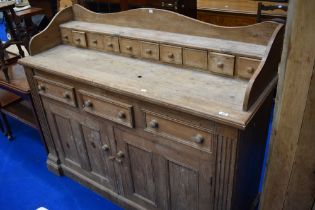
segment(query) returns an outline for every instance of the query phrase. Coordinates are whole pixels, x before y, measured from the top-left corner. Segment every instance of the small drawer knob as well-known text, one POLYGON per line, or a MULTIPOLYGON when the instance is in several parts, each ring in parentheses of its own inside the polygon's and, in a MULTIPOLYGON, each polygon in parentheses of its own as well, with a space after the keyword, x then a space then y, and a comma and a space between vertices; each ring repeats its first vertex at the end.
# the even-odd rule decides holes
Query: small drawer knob
POLYGON ((120 111, 120 113, 119 111, 117 115, 119 119, 125 119, 126 117, 126 115, 124 111, 120 111))
POLYGON ((174 58, 174 54, 172 53, 170 54, 168 54, 168 58, 173 59, 174 58))
POLYGON ((65 92, 64 91, 63 96, 65 99, 70 99, 71 97, 69 92, 65 92))
POLYGON ((96 40, 94 40, 93 43, 96 44, 99 42, 96 40))
POLYGON ((129 51, 133 50, 132 49, 132 47, 130 46, 126 46, 126 49, 129 51))
POLYGON ((113 47, 113 44, 112 43, 108 43, 107 46, 111 48, 113 47))
POLYGON ((102 150, 107 151, 111 150, 110 149, 109 145, 105 144, 102 146, 102 150))
POLYGON ((122 151, 118 151, 117 155, 115 155, 119 158, 123 158, 124 157, 124 153, 122 151))
POLYGON ((70 38, 66 35, 62 37, 66 40, 67 40, 70 38))
POLYGON ((158 124, 157 120, 154 119, 150 121, 149 126, 154 129, 158 128, 158 124))
POLYGON ((152 50, 151 49, 147 49, 145 50, 146 54, 152 54, 152 50))
POLYGON ((77 42, 81 42, 81 40, 82 39, 78 38, 74 40, 77 42))
POLYGON ((198 144, 202 144, 204 141, 204 137, 200 134, 195 135, 193 138, 192 138, 194 142, 198 144))
POLYGON ((45 91, 46 87, 43 85, 42 84, 38 85, 39 92, 40 91, 45 91))
POLYGON ((255 71, 254 67, 248 67, 247 70, 247 72, 251 74, 254 73, 254 69, 255 71))
POLYGON ((84 102, 84 107, 91 108, 93 105, 91 101, 89 100, 88 100, 84 102))
POLYGON ((222 62, 218 62, 217 65, 218 68, 223 68, 224 64, 222 62))

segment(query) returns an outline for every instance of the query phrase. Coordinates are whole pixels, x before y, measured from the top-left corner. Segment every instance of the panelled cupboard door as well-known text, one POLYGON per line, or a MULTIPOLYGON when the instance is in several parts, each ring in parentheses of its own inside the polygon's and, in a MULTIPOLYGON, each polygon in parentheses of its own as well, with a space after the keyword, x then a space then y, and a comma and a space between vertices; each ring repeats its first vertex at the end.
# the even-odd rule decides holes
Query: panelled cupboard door
POLYGON ((115 132, 117 147, 116 165, 120 169, 121 181, 124 196, 148 209, 175 210, 211 210, 213 205, 213 197, 212 182, 209 159, 206 160, 185 154, 181 154, 180 152, 157 144, 147 139, 116 129, 115 132))
POLYGON ((115 171, 114 170, 113 160, 111 160, 113 149, 115 149, 113 135, 113 127, 97 118, 73 111, 68 108, 63 108, 63 105, 57 104, 59 105, 45 101, 45 109, 50 128, 62 163, 73 169, 81 171, 82 170, 88 172, 87 174, 92 179, 112 190, 116 191, 115 171))

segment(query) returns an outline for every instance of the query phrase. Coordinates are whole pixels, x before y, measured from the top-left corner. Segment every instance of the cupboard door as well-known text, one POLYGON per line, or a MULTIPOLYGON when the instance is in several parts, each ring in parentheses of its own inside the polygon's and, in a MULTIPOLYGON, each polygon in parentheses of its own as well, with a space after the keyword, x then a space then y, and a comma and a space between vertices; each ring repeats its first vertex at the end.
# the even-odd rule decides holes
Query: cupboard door
POLYGON ((113 135, 113 127, 104 121, 97 119, 93 117, 85 117, 84 121, 80 122, 80 126, 86 146, 91 169, 90 173, 93 175, 93 179, 97 181, 111 190, 116 191, 115 173, 113 164, 112 153, 115 148, 114 144, 113 135))
POLYGON ((52 134, 62 163, 71 168, 85 175, 111 190, 116 191, 116 184, 114 170, 113 160, 111 160, 113 149, 115 152, 115 143, 113 139, 113 127, 104 121, 97 118, 88 116, 77 111, 64 106, 64 105, 52 103, 47 100, 43 100, 47 117, 52 134))
POLYGON ((181 154, 181 152, 169 148, 155 143, 147 139, 119 130, 115 130, 115 134, 117 143, 116 165, 120 170, 120 179, 124 196, 142 206, 148 209, 179 210, 197 210, 212 209, 213 198, 212 179, 211 163, 210 158, 203 159, 193 155, 181 154))

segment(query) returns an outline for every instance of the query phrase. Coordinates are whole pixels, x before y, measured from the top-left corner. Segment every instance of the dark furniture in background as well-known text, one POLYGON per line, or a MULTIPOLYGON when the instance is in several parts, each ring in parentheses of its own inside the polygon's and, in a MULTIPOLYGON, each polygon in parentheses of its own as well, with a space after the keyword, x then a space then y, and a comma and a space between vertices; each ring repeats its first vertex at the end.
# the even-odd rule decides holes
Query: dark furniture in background
POLYGON ((156 8, 168 10, 176 12, 193 18, 197 18, 197 0, 87 0, 89 1, 84 0, 80 0, 76 2, 87 8, 96 12, 114 12, 144 7, 151 8, 156 8))
MULTIPOLYGON (((225 26, 244 26, 257 23, 257 18, 258 4, 262 1, 245 0, 239 0, 241 1, 233 0, 198 0, 197 5, 197 19, 206 22, 218 25, 225 26)), ((282 10, 276 9, 278 10, 267 11, 263 11, 260 16, 260 20, 263 21, 278 18, 282 19, 286 19, 286 12, 282 10)), ((282 0, 276 1, 263 1, 264 5, 282 5, 287 6, 287 3, 282 0)))

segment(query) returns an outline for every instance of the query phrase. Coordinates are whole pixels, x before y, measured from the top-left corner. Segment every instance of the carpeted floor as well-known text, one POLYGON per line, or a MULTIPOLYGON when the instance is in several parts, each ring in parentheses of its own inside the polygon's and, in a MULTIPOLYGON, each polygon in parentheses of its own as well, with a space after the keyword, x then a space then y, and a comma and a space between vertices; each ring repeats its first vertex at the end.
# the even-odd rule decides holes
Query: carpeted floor
POLYGON ((35 210, 41 207, 51 210, 116 210, 121 209, 107 200, 66 177, 60 177, 56 176, 47 170, 46 165, 46 156, 44 148, 40 141, 37 131, 13 119, 9 119, 13 129, 15 138, 11 143, 0 133, 0 210, 35 210))

